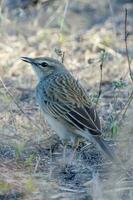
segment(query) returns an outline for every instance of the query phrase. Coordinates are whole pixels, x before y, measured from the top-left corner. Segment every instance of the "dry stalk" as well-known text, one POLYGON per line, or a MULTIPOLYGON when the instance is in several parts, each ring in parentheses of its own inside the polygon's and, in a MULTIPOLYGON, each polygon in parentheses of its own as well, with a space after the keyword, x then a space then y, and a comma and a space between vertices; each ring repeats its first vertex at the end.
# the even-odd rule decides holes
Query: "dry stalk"
POLYGON ((97 106, 102 92, 102 86, 103 72, 103 66, 105 59, 105 49, 102 54, 103 54, 101 59, 100 68, 100 80, 99 84, 98 95, 96 103, 96 108, 97 106))
POLYGON ((133 79, 131 67, 131 63, 129 57, 128 46, 127 41, 129 33, 127 31, 127 23, 128 11, 126 7, 125 12, 125 35, 124 39, 125 43, 126 54, 128 65, 130 77, 132 82, 133 82, 133 79))
MULTIPOLYGON (((130 78, 133 84, 133 78, 131 68, 131 64, 129 56, 128 47, 127 39, 128 39, 127 24, 128 11, 126 7, 125 12, 125 36, 124 40, 125 42, 126 56, 129 70, 130 78)), ((115 118, 116 121, 118 119, 119 124, 120 124, 126 113, 133 99, 133 89, 123 109, 115 118)))

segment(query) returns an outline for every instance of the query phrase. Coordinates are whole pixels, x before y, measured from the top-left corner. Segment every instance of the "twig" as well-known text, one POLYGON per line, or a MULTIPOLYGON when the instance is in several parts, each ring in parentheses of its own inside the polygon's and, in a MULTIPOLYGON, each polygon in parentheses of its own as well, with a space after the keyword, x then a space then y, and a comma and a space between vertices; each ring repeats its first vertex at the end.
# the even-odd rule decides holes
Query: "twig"
POLYGON ((97 100, 96 103, 96 107, 98 104, 98 102, 102 92, 102 80, 103 76, 102 78, 103 75, 102 74, 103 66, 105 58, 105 49, 102 54, 100 66, 100 80, 98 94, 97 100))
POLYGON ((103 61, 100 65, 100 80, 99 89, 98 98, 99 98, 102 92, 102 73, 103 65, 103 61))
POLYGON ((40 156, 37 158, 36 159, 36 164, 34 170, 34 175, 36 173, 41 159, 40 156))
POLYGON ((60 25, 60 29, 59 32, 62 32, 63 27, 65 19, 67 13, 69 2, 69 0, 66 0, 65 3, 65 7, 62 20, 60 25))
POLYGON ((0 82, 1 82, 3 87, 7 93, 12 99, 15 104, 19 109, 21 112, 22 113, 23 113, 32 124, 40 130, 42 131, 40 127, 37 125, 35 124, 37 123, 32 122, 32 119, 25 113, 21 107, 14 98, 13 94, 9 91, 2 79, 0 76, 0 82))
POLYGON ((122 119, 123 118, 127 110, 130 105, 131 101, 132 103, 133 97, 133 90, 132 92, 125 107, 124 111, 122 115, 122 119))
POLYGON ((119 119, 119 124, 120 124, 126 113, 133 99, 133 91, 132 91, 129 97, 127 102, 124 107, 124 108, 120 114, 119 112, 119 116, 118 114, 117 119, 121 114, 121 117, 119 119))
MULTIPOLYGON (((60 26, 58 34, 59 34, 59 44, 62 40, 62 34, 64 23, 68 8, 69 2, 69 0, 65 0, 65 6, 62 19, 60 23, 60 26)), ((60 49, 61 48, 56 48, 55 51, 57 55, 61 57, 61 62, 63 63, 64 62, 65 52, 60 49)))
POLYGON ((62 55, 62 60, 61 58, 62 63, 64 63, 65 53, 63 50, 62 55))
POLYGON ((55 19, 59 16, 60 16, 61 8, 62 10, 62 6, 60 3, 60 6, 55 10, 54 11, 52 16, 51 14, 47 21, 45 25, 46 28, 48 28, 55 19))
POLYGON ((128 46, 127 41, 129 33, 127 31, 127 23, 128 11, 126 7, 125 10, 125 37, 124 38, 126 51, 126 55, 128 64, 130 77, 133 83, 133 79, 131 67, 131 63, 129 57, 128 46))
MULTIPOLYGON (((133 83, 133 78, 131 68, 131 63, 129 57, 128 47, 127 40, 128 36, 127 29, 127 21, 128 11, 126 7, 125 12, 125 39, 124 37, 126 52, 127 62, 128 64, 129 72, 131 80, 133 83)), ((121 112, 117 115, 116 114, 115 120, 118 120, 119 124, 120 124, 128 109, 130 104, 131 104, 131 103, 133 99, 133 89, 124 107, 121 112)))

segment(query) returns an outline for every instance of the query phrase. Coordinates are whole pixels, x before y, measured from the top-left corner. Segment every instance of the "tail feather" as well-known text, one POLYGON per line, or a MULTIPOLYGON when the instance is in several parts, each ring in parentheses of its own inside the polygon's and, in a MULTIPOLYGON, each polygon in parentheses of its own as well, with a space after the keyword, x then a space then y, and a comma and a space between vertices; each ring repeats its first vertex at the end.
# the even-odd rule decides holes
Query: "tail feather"
POLYGON ((114 152, 112 151, 111 150, 106 142, 103 138, 99 137, 93 137, 97 144, 98 144, 98 149, 99 147, 101 151, 102 149, 102 151, 106 157, 107 157, 113 162, 117 163, 118 165, 119 161, 119 160, 114 152))
POLYGON ((105 140, 100 136, 95 136, 91 134, 90 135, 85 132, 83 132, 79 131, 78 134, 79 135, 83 137, 84 138, 85 138, 90 141, 91 138, 92 142, 95 142, 97 146, 100 150, 101 151, 102 151, 107 158, 111 160, 110 161, 116 164, 116 165, 121 164, 121 161, 120 160, 114 152, 112 151, 111 150, 105 140))
POLYGON ((111 150, 106 142, 103 138, 98 137, 94 137, 95 140, 98 145, 102 151, 105 155, 106 156, 118 167, 119 167, 119 172, 122 173, 126 174, 126 175, 130 176, 130 174, 125 167, 124 164, 114 152, 112 151, 111 150))

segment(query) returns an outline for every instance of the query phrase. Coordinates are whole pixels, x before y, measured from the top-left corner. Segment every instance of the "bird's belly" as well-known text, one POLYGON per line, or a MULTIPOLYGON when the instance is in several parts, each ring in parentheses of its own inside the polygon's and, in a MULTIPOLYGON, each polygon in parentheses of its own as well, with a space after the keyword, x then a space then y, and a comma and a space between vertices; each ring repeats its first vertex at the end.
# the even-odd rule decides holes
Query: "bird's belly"
POLYGON ((44 116, 46 120, 53 130, 58 134, 61 139, 65 140, 69 140, 74 141, 75 139, 74 135, 72 134, 74 133, 70 133, 66 126, 54 118, 49 115, 45 113, 44 112, 44 116))

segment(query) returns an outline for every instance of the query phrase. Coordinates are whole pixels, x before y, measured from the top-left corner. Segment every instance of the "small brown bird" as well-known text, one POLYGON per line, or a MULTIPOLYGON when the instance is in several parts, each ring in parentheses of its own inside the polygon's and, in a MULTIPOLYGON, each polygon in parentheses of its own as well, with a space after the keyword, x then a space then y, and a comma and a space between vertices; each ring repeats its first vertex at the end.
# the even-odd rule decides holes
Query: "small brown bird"
POLYGON ((85 89, 80 85, 79 81, 74 78, 61 62, 52 58, 46 57, 31 58, 27 57, 21 57, 22 60, 31 64, 38 77, 38 84, 36 88, 36 98, 41 108, 44 113, 45 118, 49 124, 56 132, 62 140, 71 140, 75 143, 78 138, 84 138, 87 140, 95 142, 100 149, 109 157, 111 161, 114 161, 115 159, 113 152, 109 148, 102 136, 102 133, 100 125, 100 121, 96 111, 93 107, 85 89))

